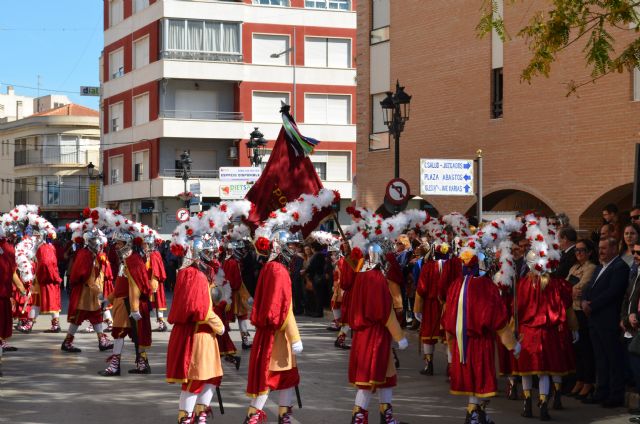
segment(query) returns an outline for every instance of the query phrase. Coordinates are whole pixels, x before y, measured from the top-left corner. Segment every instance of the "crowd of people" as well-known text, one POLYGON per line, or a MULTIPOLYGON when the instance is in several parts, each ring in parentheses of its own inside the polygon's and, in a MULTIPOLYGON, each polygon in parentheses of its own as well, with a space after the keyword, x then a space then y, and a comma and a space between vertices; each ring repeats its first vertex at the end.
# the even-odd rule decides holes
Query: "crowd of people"
MULTIPOLYGON (((422 211, 406 211, 385 219, 363 208, 350 208, 353 223, 342 233, 311 232, 305 241, 296 231, 306 198, 283 207, 255 230, 253 237, 226 204, 196 216, 176 228, 171 241, 161 241, 152 229, 124 218, 119 212, 98 208, 86 211, 85 221, 72 224, 60 237, 34 207, 22 206, 0 218, 0 353, 16 350, 8 341, 13 329, 28 334, 40 314, 51 314, 51 333, 61 333, 61 289, 68 291, 67 330, 60 349, 69 354, 82 353, 72 342, 81 324, 87 320, 97 337, 99 351, 110 351, 106 367, 97 373, 103 377, 119 377, 125 338, 130 337, 135 349, 134 374, 151 374, 148 355, 152 344, 151 316, 155 313, 158 331, 171 330, 167 356, 166 381, 181 384, 178 423, 204 423, 213 413, 210 403, 222 382, 224 361, 239 369, 242 359, 228 332, 236 321, 244 350, 250 350, 247 392, 250 402, 244 424, 265 423, 264 406, 271 391, 278 391, 278 423, 290 423, 300 377, 295 356, 304 350, 295 317, 322 319, 330 312, 327 330, 336 331, 335 348, 350 350, 348 381, 357 388, 351 423, 367 424, 372 394, 378 393, 380 422, 395 424, 392 403, 399 358, 395 350, 408 348, 405 330, 416 331, 425 363, 415 373, 427 378, 436 374, 435 352, 442 345, 447 355, 446 373, 453 394, 468 397, 466 423, 491 423, 486 402, 498 392, 498 375, 504 376, 508 399, 523 401, 522 417, 534 417, 532 392, 537 384, 540 420, 551 420, 549 409, 562 410, 562 395, 610 408, 624 406, 626 389, 640 390, 640 345, 639 322, 640 208, 634 208, 626 219, 613 204, 603 209, 603 226, 581 239, 563 216, 547 218, 532 213, 474 225, 455 212, 437 220, 422 211), (252 341, 249 322, 256 328, 252 341)), ((631 422, 640 422, 640 411, 632 410, 631 422)), ((316 207, 320 195, 308 201, 316 207)))

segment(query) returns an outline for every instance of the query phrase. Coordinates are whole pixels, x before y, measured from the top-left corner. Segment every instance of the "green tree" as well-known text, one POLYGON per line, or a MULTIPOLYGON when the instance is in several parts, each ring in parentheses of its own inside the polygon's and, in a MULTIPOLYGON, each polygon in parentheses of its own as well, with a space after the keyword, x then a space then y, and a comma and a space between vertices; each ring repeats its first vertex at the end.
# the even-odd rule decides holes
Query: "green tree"
MULTIPOLYGON (((613 72, 622 72, 626 69, 632 70, 640 65, 640 0, 548 0, 549 8, 535 12, 526 26, 518 30, 517 36, 524 39, 531 53, 530 61, 520 75, 523 81, 531 82, 534 77, 541 75, 549 77, 553 63, 564 50, 575 43, 582 43, 586 62, 590 70, 590 78, 582 81, 572 81, 568 84, 569 94, 573 93, 583 85, 591 83, 613 72), (620 34, 620 30, 634 32, 631 42, 616 42, 616 34, 620 34)), ((504 21, 498 12, 498 0, 482 0, 482 16, 476 28, 481 36, 495 30, 504 41, 510 38, 504 21)), ((522 7, 528 3, 533 5, 534 0, 504 0, 506 8, 515 5, 522 7)))

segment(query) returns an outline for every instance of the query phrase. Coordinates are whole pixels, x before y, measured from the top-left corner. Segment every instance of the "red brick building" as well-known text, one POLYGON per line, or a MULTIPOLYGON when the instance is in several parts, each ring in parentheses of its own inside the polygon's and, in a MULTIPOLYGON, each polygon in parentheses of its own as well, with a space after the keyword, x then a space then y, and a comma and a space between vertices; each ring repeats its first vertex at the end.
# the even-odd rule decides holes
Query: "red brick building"
MULTIPOLYGON (((524 41, 514 35, 545 2, 539 0, 532 8, 518 3, 504 7, 504 21, 513 37, 503 44, 496 36, 477 37, 476 26, 480 17, 480 2, 476 0, 441 1, 406 1, 372 0, 358 2, 358 33, 357 56, 358 83, 357 102, 357 200, 360 205, 377 208, 382 202, 386 183, 393 175, 394 145, 388 143, 379 102, 398 79, 412 97, 410 118, 401 137, 400 156, 400 175, 410 183, 413 193, 419 195, 419 158, 475 158, 478 148, 484 151, 484 211, 513 211, 534 208, 556 213, 566 212, 574 226, 587 230, 598 222, 603 206, 612 201, 626 211, 631 207, 635 144, 640 141, 638 75, 627 71, 600 79, 596 84, 582 87, 577 95, 567 96, 567 81, 581 81, 589 77, 580 43, 567 49, 553 66, 550 78, 538 77, 531 84, 520 82, 520 75, 530 56, 524 41)), ((424 199, 441 213, 475 211, 475 196, 431 196, 424 199)), ((629 41, 636 33, 619 31, 618 41, 629 41)))

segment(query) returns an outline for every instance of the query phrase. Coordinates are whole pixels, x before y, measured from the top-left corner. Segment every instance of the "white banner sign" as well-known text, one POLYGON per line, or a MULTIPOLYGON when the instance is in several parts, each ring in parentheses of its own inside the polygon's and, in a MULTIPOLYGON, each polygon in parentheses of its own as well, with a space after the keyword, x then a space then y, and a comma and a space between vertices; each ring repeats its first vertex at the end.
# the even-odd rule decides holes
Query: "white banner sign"
POLYGON ((247 193, 260 176, 262 170, 258 167, 221 167, 219 171, 220 175, 220 199, 244 199, 247 193))
POLYGON ((461 196, 475 195, 474 186, 474 160, 447 159, 420 159, 420 191, 421 195, 438 195, 461 196))

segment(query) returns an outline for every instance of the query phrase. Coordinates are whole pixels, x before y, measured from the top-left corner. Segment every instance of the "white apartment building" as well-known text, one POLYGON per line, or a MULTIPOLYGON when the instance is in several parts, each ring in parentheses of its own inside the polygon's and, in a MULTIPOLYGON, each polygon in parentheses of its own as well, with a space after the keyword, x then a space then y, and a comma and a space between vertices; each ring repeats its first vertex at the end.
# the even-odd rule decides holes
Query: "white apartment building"
POLYGON ((33 113, 34 98, 15 94, 15 90, 13 86, 8 85, 4 94, 0 93, 0 122, 9 122, 29 116, 33 113))
MULTIPOLYGON (((87 166, 91 161, 97 166, 99 162, 99 147, 100 141, 99 112, 76 104, 66 104, 34 114, 28 117, 8 122, 0 123, 0 211, 6 211, 18 204, 35 204, 40 206, 43 215, 55 225, 63 225, 81 217, 81 210, 88 205, 88 196, 89 182, 87 166)), ((50 104, 51 98, 39 98, 33 102, 40 100, 42 105, 50 104)))
POLYGON ((199 182, 204 206, 220 201, 219 167, 249 165, 246 143, 254 127, 258 127, 272 147, 281 126, 279 111, 281 100, 289 104, 303 134, 322 141, 312 159, 325 186, 340 191, 343 211, 352 198, 352 180, 355 172, 356 120, 355 104, 356 82, 355 60, 356 36, 355 0, 104 0, 104 48, 101 61, 103 154, 103 203, 169 234, 176 225, 175 212, 183 203, 175 197, 183 190, 179 161, 180 154, 187 149, 193 161, 191 183, 199 182))

